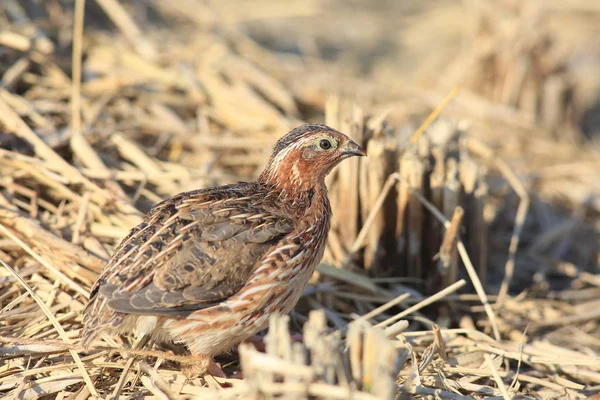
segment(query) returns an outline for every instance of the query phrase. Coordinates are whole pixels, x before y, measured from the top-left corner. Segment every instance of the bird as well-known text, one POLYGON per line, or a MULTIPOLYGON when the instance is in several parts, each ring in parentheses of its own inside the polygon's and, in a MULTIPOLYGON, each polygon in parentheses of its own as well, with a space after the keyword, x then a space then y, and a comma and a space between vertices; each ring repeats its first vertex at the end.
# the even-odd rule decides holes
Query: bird
POLYGON ((155 205, 144 218, 121 242, 100 273, 91 290, 89 301, 83 313, 82 343, 87 349, 100 334, 132 334, 158 342, 184 343, 194 359, 193 375, 206 375, 214 362, 214 356, 225 353, 267 327, 271 314, 288 314, 298 301, 317 265, 323 257, 332 214, 325 183, 326 176, 343 160, 356 156, 367 156, 363 148, 344 134, 323 124, 304 124, 290 131, 277 141, 265 168, 255 181, 237 183, 180 193, 155 205))

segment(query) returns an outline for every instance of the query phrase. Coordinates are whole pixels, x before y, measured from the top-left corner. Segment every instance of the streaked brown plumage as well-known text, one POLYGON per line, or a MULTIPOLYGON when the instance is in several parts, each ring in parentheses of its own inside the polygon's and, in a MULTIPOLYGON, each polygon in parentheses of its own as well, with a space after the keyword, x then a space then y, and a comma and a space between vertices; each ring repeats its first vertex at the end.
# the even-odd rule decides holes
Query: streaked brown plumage
POLYGON ((182 193, 158 204, 149 213, 141 224, 134 228, 118 247, 93 286, 90 299, 84 315, 83 344, 88 347, 99 333, 132 333, 151 336, 154 340, 183 342, 193 354, 205 361, 227 350, 266 327, 270 315, 275 312, 288 313, 297 302, 324 251, 331 214, 324 178, 344 158, 365 154, 361 148, 346 136, 324 125, 308 124, 294 129, 278 141, 267 166, 256 182, 242 183, 182 193))

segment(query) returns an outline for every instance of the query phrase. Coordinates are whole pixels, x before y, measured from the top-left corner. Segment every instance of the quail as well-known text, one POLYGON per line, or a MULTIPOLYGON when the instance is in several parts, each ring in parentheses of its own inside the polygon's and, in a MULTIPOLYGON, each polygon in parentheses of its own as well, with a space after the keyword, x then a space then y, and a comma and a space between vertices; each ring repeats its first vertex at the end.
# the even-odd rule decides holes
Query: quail
POLYGON ((130 333, 159 342, 169 341, 183 343, 197 360, 197 374, 206 373, 215 355, 225 352, 266 327, 270 316, 275 313, 286 314, 295 306, 324 252, 332 214, 324 179, 337 164, 350 157, 367 155, 360 146, 345 135, 325 125, 307 124, 294 129, 278 140, 265 169, 254 182, 245 182, 181 193, 154 206, 141 223, 123 239, 95 282, 83 318, 82 342, 87 348, 100 333, 117 334, 130 333))

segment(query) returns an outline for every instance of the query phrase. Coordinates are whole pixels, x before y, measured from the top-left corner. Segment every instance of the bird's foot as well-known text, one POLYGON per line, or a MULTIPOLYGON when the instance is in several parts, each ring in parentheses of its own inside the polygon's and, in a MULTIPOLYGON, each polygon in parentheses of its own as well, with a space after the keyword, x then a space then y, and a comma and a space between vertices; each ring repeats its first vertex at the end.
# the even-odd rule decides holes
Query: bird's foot
POLYGON ((209 374, 215 377, 223 378, 227 378, 226 374, 223 370, 220 364, 211 359, 208 368, 208 374, 209 374))
POLYGON ((182 368, 182 372, 186 377, 187 379, 191 380, 198 377, 202 377, 206 375, 211 375, 215 377, 225 378, 227 377, 225 373, 221 368, 221 366, 214 361, 211 357, 206 356, 198 357, 200 356, 195 356, 193 361, 188 364, 182 368))

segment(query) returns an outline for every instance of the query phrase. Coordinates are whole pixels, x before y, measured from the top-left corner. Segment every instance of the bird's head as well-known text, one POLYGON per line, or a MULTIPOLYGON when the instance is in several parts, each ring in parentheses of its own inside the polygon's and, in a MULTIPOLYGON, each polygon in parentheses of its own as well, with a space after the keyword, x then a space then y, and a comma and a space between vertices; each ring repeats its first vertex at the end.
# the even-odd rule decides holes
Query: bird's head
POLYGON ((366 156, 365 152, 360 146, 345 135, 325 125, 317 124, 307 124, 296 128, 285 135, 276 144, 267 166, 260 176, 259 181, 272 184, 282 189, 294 191, 311 189, 317 185, 324 185, 324 179, 335 166, 345 159, 354 156, 366 156))

